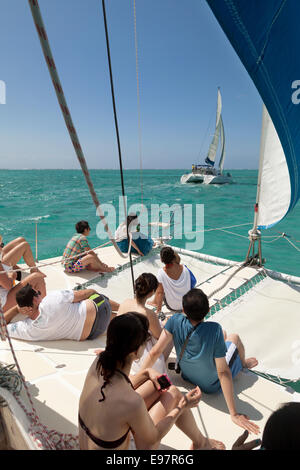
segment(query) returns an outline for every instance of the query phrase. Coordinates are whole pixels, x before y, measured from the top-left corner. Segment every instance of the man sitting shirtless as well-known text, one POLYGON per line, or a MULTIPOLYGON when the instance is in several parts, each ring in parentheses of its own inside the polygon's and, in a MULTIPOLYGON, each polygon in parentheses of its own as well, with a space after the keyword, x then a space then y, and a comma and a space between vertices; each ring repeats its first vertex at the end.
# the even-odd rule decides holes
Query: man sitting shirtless
POLYGON ((77 291, 69 290, 59 290, 53 291, 43 297, 40 291, 36 291, 29 283, 26 286, 19 290, 16 296, 17 305, 4 313, 9 335, 13 338, 32 341, 53 340, 67 339, 81 341, 88 339, 94 339, 105 332, 110 321, 114 316, 120 305, 92 289, 86 289, 77 291), (10 323, 13 318, 20 313, 27 318, 23 320, 10 323))

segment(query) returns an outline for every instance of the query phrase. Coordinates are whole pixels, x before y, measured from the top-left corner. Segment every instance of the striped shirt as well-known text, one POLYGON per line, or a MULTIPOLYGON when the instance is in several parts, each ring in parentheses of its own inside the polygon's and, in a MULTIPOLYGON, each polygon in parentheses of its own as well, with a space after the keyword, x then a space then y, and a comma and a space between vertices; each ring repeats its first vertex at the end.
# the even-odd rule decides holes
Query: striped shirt
POLYGON ((70 260, 67 260, 67 258, 71 258, 79 254, 91 249, 85 236, 81 234, 75 234, 67 244, 63 254, 62 261, 61 261, 65 268, 72 266, 73 263, 77 261, 81 257, 77 257, 70 260))

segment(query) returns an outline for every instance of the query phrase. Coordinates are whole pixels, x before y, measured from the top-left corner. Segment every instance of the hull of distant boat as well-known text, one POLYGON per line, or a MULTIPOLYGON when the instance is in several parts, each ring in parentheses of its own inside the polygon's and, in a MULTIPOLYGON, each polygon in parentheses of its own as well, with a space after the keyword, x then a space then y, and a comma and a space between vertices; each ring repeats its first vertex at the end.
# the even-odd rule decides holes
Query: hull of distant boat
POLYGON ((181 177, 181 183, 184 184, 188 183, 201 184, 229 184, 233 183, 233 180, 231 175, 230 174, 226 174, 208 175, 203 174, 189 173, 191 174, 186 174, 181 177))

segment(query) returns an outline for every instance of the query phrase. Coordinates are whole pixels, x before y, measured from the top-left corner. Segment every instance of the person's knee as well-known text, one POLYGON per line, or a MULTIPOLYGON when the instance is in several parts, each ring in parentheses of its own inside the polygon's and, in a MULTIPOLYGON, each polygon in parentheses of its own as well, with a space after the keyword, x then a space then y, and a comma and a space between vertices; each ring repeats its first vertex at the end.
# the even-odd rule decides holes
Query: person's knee
POLYGON ((25 243, 27 243, 26 239, 23 237, 19 237, 13 241, 17 242, 18 245, 25 243))
POLYGON ((81 259, 82 264, 86 265, 90 263, 94 260, 94 257, 90 254, 86 254, 88 255, 83 256, 81 259))
POLYGON ((25 250, 29 250, 27 249, 31 247, 30 246, 28 242, 25 239, 21 239, 23 240, 19 242, 18 245, 19 249, 20 248, 20 246, 25 253, 25 250))
POLYGON ((240 342, 240 338, 239 335, 234 333, 235 334, 232 334, 228 335, 226 339, 227 341, 231 341, 233 343, 237 346, 240 342))
POLYGON ((178 402, 182 399, 183 395, 182 394, 178 389, 176 386, 173 385, 172 384, 168 390, 168 394, 169 393, 171 398, 172 398, 174 406, 178 404, 178 402))
POLYGON ((25 281, 27 282, 25 283, 30 283, 34 282, 35 283, 37 282, 44 283, 44 278, 47 276, 41 272, 35 272, 26 277, 25 281))

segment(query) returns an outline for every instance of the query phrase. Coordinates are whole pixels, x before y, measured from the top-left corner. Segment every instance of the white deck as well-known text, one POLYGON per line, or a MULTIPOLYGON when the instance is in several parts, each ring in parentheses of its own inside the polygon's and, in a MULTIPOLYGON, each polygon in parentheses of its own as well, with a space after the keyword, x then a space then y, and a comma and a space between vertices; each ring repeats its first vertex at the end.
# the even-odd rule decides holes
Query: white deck
MULTIPOLYGON (((79 398, 87 372, 95 357, 94 350, 105 345, 105 335, 95 340, 82 342, 67 341, 29 342, 12 340, 22 372, 26 379, 33 401, 41 422, 49 428, 65 433, 77 434, 77 419, 79 398)), ((237 410, 246 414, 262 428, 271 413, 283 402, 300 399, 298 394, 248 372, 239 375, 234 381, 235 390, 237 395, 237 410)), ((204 395, 199 406, 193 410, 197 423, 204 434, 223 441, 229 449, 235 440, 243 431, 231 422, 222 394, 216 395, 204 395)), ((221 286, 235 268, 210 264, 182 255, 182 260, 194 273, 203 290, 208 294, 221 286), (220 276, 213 277, 221 272, 220 276), (209 277, 211 281, 205 282, 209 277)), ((105 275, 98 280, 96 286, 103 292, 116 301, 121 301, 132 294, 130 271, 127 269, 115 275, 105 275)), ((75 274, 65 274, 59 265, 40 268, 47 276, 47 290, 68 288, 72 288, 95 277, 95 273, 75 274)), ((175 426, 162 441, 161 449, 188 449, 190 444, 185 436, 175 426)), ((257 274, 254 268, 246 268, 230 281, 226 288, 218 293, 211 303, 226 296, 235 289, 257 274)), ((145 259, 134 266, 135 279, 141 272, 156 272, 161 265, 158 256, 145 259)), ((107 247, 100 250, 101 259, 111 265, 121 265, 127 262, 116 253, 112 247, 107 247)), ((7 342, 0 342, 0 362, 9 363, 14 362, 7 342)), ((174 372, 170 372, 171 379, 183 392, 191 386, 174 372)), ((16 416, 22 421, 23 411, 16 406, 13 399, 9 398, 10 406, 16 416)), ((22 398, 27 402, 23 389, 22 398)), ((7 391, 2 394, 8 396, 7 391)))

